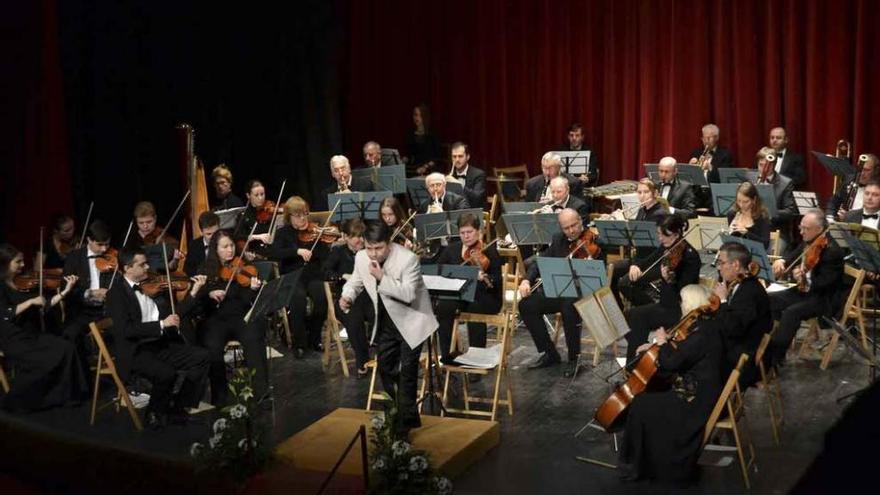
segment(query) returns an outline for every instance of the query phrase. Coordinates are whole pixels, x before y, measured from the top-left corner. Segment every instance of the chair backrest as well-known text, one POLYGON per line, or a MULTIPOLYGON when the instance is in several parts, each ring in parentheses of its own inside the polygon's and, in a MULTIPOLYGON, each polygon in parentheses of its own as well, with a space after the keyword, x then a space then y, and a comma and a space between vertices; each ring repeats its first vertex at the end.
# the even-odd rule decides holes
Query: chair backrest
POLYGON ((780 230, 774 230, 770 232, 770 246, 769 255, 778 256, 780 255, 780 230))
MULTIPOLYGON (((728 405, 732 394, 739 391, 739 379, 742 368, 748 360, 748 354, 742 353, 736 366, 731 372, 713 409, 705 426, 702 444, 705 445, 709 439, 726 405, 728 405)), ((735 415, 729 419, 735 421, 735 415)))
POLYGON ((845 326, 845 324, 851 313, 854 315, 854 311, 858 311, 856 303, 858 297, 866 274, 865 270, 859 269, 849 265, 845 265, 844 270, 845 275, 853 278, 853 284, 842 308, 841 309, 841 315, 839 320, 840 324, 845 326))
POLYGON ((309 221, 322 225, 326 222, 330 215, 330 211, 313 211, 309 213, 308 218, 309 221))
POLYGON ((89 323, 90 334, 99 350, 99 371, 104 370, 115 372, 115 365, 106 342, 103 337, 103 333, 113 325, 112 318, 105 318, 99 321, 89 323))
POLYGON ((530 177, 526 163, 514 166, 506 167, 493 167, 493 172, 496 177, 501 175, 516 176, 522 176, 523 179, 521 188, 525 189, 527 183, 530 177))

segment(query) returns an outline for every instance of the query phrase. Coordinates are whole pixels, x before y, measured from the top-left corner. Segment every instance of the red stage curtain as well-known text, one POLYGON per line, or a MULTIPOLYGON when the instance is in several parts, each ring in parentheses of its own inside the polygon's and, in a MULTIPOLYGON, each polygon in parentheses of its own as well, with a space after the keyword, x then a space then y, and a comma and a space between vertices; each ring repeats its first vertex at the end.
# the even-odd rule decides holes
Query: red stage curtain
MULTIPOLYGON (((362 143, 371 138, 388 147, 403 147, 405 136, 411 129, 411 108, 421 100, 432 106, 433 126, 444 141, 464 140, 472 146, 472 162, 486 168, 526 163, 537 173, 541 154, 562 144, 567 125, 576 120, 584 123, 588 143, 600 154, 603 181, 642 176, 642 164, 670 154, 683 161, 698 145, 702 124, 715 121, 721 129, 721 145, 731 149, 739 166, 751 166, 756 151, 766 143, 770 127, 785 125, 789 135, 789 148, 807 155, 810 150, 832 151, 839 138, 851 140, 857 153, 879 151, 880 123, 870 117, 878 101, 871 88, 878 80, 880 2, 869 0, 804 1, 786 0, 603 0, 593 1, 553 0, 352 1, 349 22, 350 42, 347 66, 346 149, 357 158, 362 143)), ((807 159, 810 187, 824 197, 832 190, 830 176, 812 156, 807 159)))

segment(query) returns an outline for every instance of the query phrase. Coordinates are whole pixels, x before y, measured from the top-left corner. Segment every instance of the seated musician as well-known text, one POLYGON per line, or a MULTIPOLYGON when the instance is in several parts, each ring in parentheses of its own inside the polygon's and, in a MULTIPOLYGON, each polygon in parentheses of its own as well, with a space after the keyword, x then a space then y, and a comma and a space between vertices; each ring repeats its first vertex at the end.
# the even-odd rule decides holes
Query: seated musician
POLYGON ((732 242, 721 245, 716 263, 721 280, 714 288, 714 294, 718 296, 722 303, 711 323, 717 328, 722 340, 724 351, 722 370, 722 376, 727 376, 735 367, 741 354, 746 353, 749 357, 740 377, 740 386, 750 386, 760 378, 754 358, 763 335, 770 332, 773 324, 771 313, 769 296, 753 271, 758 266, 752 264, 752 257, 747 248, 741 244, 732 242))
POLYGON ((367 227, 360 219, 354 218, 343 222, 341 230, 344 236, 344 243, 332 246, 323 264, 323 280, 331 283, 331 287, 333 291, 336 316, 343 324, 355 354, 357 374, 359 378, 365 377, 368 373, 366 365, 370 359, 367 335, 367 322, 374 321, 373 308, 368 295, 364 292, 357 296, 348 312, 343 312, 338 303, 338 298, 345 281, 349 280, 354 269, 354 262, 356 254, 364 248, 364 233, 367 227))
POLYGON ((177 303, 176 312, 172 314, 168 291, 163 289, 150 297, 140 283, 147 279, 149 266, 144 251, 138 248, 124 250, 117 256, 122 274, 107 295, 107 310, 112 322, 110 344, 120 378, 125 382, 132 373, 146 378, 152 385, 145 421, 153 429, 163 428, 168 420, 184 424, 189 418, 184 408, 197 407, 203 394, 209 359, 209 350, 187 344, 180 333, 181 318, 186 318, 195 305, 194 297, 205 284, 206 278, 203 274, 193 278, 193 286, 183 301, 177 303), (174 391, 178 375, 184 378, 178 392, 174 391))
MULTIPOLYGON (((453 320, 458 312, 464 312, 486 314, 495 314, 500 310, 502 302, 501 260, 494 245, 484 249, 480 236, 480 220, 472 214, 466 214, 459 217, 458 224, 459 240, 451 241, 442 251, 436 261, 437 265, 474 265, 479 267, 479 279, 473 302, 441 300, 437 303, 436 310, 438 325, 441 358, 450 358, 453 320)), ((485 348, 487 339, 486 324, 468 322, 468 346, 485 348)))
POLYGON ((191 277, 196 275, 198 268, 203 264, 209 253, 211 238, 219 229, 220 220, 217 214, 211 211, 207 211, 200 214, 198 221, 199 228, 202 234, 201 236, 193 240, 186 255, 184 266, 184 272, 191 277))
POLYGON ((394 197, 386 197, 380 204, 380 213, 381 219, 392 231, 392 236, 395 232, 399 232, 392 240, 392 241, 412 250, 415 240, 412 222, 404 224, 407 218, 399 201, 394 197))
POLYGON ((76 233, 74 219, 65 214, 58 214, 53 217, 52 222, 53 228, 51 236, 45 240, 43 248, 43 265, 44 269, 54 269, 63 268, 65 260, 68 254, 77 247, 79 241, 79 237, 76 233))
MULTIPOLYGON (((232 277, 235 272, 234 264, 241 261, 236 255, 236 247, 232 236, 226 231, 220 230, 212 238, 208 257, 197 273, 207 276, 207 283, 197 294, 199 306, 205 317, 198 330, 200 344, 209 351, 209 376, 212 404, 221 407, 227 405, 228 385, 224 353, 226 344, 233 339, 241 343, 246 366, 255 371, 253 383, 255 397, 261 399, 268 394, 268 382, 265 337, 265 319, 256 319, 245 323, 245 317, 252 306, 262 283, 259 278, 246 276, 232 277)), ((254 266, 245 264, 251 270, 255 272, 254 266)))
POLYGON ((773 267, 774 274, 777 279, 789 274, 793 280, 798 282, 798 286, 783 291, 775 292, 770 295, 773 318, 779 322, 768 349, 768 356, 771 365, 781 365, 784 361, 786 352, 802 321, 812 318, 832 315, 835 294, 842 283, 844 262, 842 250, 826 232, 829 223, 820 209, 812 209, 805 214, 800 223, 800 232, 804 240, 783 258, 774 262, 773 267))
POLYGON ((590 151, 590 158, 587 169, 587 173, 577 176, 582 186, 598 186, 599 172, 597 154, 595 150, 591 150, 589 146, 584 141, 584 131, 583 126, 579 123, 575 122, 570 125, 567 131, 565 143, 563 149, 567 151, 590 151))
POLYGON ((692 218, 696 217, 696 199, 694 185, 689 182, 681 180, 677 175, 676 158, 667 156, 662 158, 658 165, 658 174, 660 179, 660 183, 658 187, 659 196, 665 199, 669 205, 668 209, 670 213, 676 213, 687 218, 692 218))
POLYGON ((425 179, 426 187, 431 198, 424 201, 419 208, 419 213, 433 213, 472 208, 466 197, 446 191, 446 178, 440 173, 436 172, 428 175, 425 179))
POLYGON ((798 190, 807 185, 807 175, 803 156, 787 148, 788 142, 788 138, 786 129, 782 127, 775 127, 769 131, 768 145, 773 151, 776 157, 775 168, 776 172, 793 180, 795 189, 798 190))
POLYGON ((66 299, 66 317, 63 335, 77 344, 77 351, 85 362, 87 356, 84 337, 89 331, 89 323, 101 319, 104 314, 104 303, 108 286, 112 277, 112 270, 101 271, 97 261, 108 253, 111 237, 109 226, 100 220, 94 220, 86 232, 86 241, 82 247, 74 250, 66 258, 63 272, 64 276, 76 275, 77 279, 72 295, 66 299))
MULTIPOLYGON (((579 324, 581 319, 574 306, 576 299, 568 298, 546 298, 542 287, 532 291, 532 287, 536 284, 539 273, 536 262, 529 267, 526 278, 521 282, 519 289, 521 300, 519 304, 519 312, 532 337, 538 351, 541 355, 538 361, 528 367, 533 368, 543 368, 557 364, 562 360, 549 336, 542 315, 557 313, 562 314, 569 363, 564 374, 571 375, 575 368, 580 349, 581 328, 579 324)), ((579 248, 577 255, 585 249, 592 251, 597 257, 602 255, 596 244, 583 243, 584 225, 577 211, 565 208, 557 217, 562 231, 554 236, 552 242, 542 256, 547 257, 565 258, 571 255, 574 248, 579 248)))
POLYGON ((14 279, 24 268, 23 254, 11 245, 4 244, 0 246, 0 279, 3 283, 0 293, 0 350, 5 354, 5 361, 15 369, 10 391, 0 396, 0 410, 15 411, 33 411, 67 404, 83 400, 89 392, 83 366, 73 344, 66 340, 41 331, 40 314, 41 309, 55 306, 70 294, 78 278, 74 275, 65 276, 61 292, 48 299, 41 295, 20 291, 15 285, 14 279))
MULTIPOLYGON (((168 265, 171 270, 176 270, 179 260, 183 259, 183 254, 177 249, 179 246, 179 241, 166 232, 160 241, 159 237, 162 235, 163 228, 157 225, 157 217, 154 205, 148 201, 141 201, 136 204, 133 213, 136 229, 129 237, 125 247, 130 249, 155 245, 159 242, 165 242, 167 246, 166 250, 169 258, 168 265)), ((155 266, 156 269, 165 268, 162 266, 155 266)), ((158 259, 161 261, 161 254, 158 259)))
POLYGON ((864 187, 863 194, 863 203, 861 208, 851 210, 845 214, 843 220, 848 223, 854 223, 874 229, 878 229, 878 214, 880 214, 880 181, 875 179, 867 182, 864 187))
POLYGON ((776 200, 777 216, 771 219, 772 228, 780 230, 780 236, 788 244, 792 243, 793 238, 792 223, 799 214, 793 195, 794 185, 791 179, 775 172, 775 156, 772 148, 764 147, 757 153, 756 158, 758 165, 758 184, 772 184, 776 200), (774 160, 767 160, 772 156, 774 160))
POLYGON ((679 241, 687 229, 687 221, 677 215, 668 215, 657 227, 657 235, 661 244, 645 257, 636 259, 628 265, 615 263, 611 283, 611 290, 617 295, 619 303, 621 294, 635 307, 653 303, 656 291, 652 286, 652 282, 660 283, 660 305, 675 313, 674 305, 679 303, 674 295, 670 298, 664 296, 670 294, 668 285, 679 289, 685 285, 698 283, 700 276, 700 254, 685 240, 679 241))
POLYGON ((235 228, 232 234, 238 249, 242 249, 244 244, 247 240, 252 228, 254 228, 253 236, 249 245, 247 257, 251 260, 259 258, 264 259, 267 253, 266 237, 256 237, 268 233, 272 219, 277 211, 273 201, 266 201, 266 191, 264 185, 259 179, 249 180, 246 186, 247 207, 238 217, 235 228))
POLYGON ((716 183, 720 182, 719 168, 726 168, 733 167, 733 162, 732 155, 728 149, 722 148, 718 145, 719 142, 720 130, 718 126, 710 123, 703 126, 701 130, 701 138, 702 146, 694 149, 690 156, 689 164, 693 164, 701 166, 709 183, 716 183))
POLYGON ((327 256, 329 245, 319 234, 317 225, 309 221, 309 204, 299 196, 293 196, 284 204, 285 226, 278 230, 270 254, 271 259, 279 262, 281 275, 296 273, 298 278, 289 309, 296 357, 301 359, 305 354, 307 347, 317 351, 322 351, 321 332, 327 313, 327 304, 321 269, 323 261, 327 256), (307 295, 313 304, 311 314, 307 318, 307 295))
POLYGON ((636 348, 647 340, 650 331, 660 326, 671 326, 681 318, 679 292, 686 285, 699 283, 699 274, 702 263, 698 254, 682 236, 687 227, 687 221, 675 214, 667 216, 657 228, 660 245, 650 256, 631 265, 628 273, 618 282, 621 294, 631 302, 632 307, 626 315, 631 331, 625 336, 628 343, 627 354, 628 361, 634 357, 636 348), (653 280, 659 284, 659 301, 655 303, 651 294, 653 280))
POLYGON ((374 141, 368 141, 363 147, 363 152, 365 167, 380 167, 383 165, 382 160, 382 150, 380 144, 374 141))
POLYGON ((223 210, 245 206, 244 202, 232 192, 233 176, 230 170, 223 163, 213 169, 212 174, 215 196, 212 209, 214 211, 223 210))
POLYGON ((485 208, 486 204, 486 175, 483 170, 469 164, 470 157, 468 145, 462 142, 456 142, 451 146, 452 176, 459 181, 463 186, 463 195, 467 200, 471 208, 485 208))
POLYGON ((825 213, 827 218, 832 221, 843 221, 850 208, 853 210, 863 207, 863 202, 865 185, 870 181, 880 179, 877 166, 878 160, 877 156, 873 154, 867 154, 867 159, 864 163, 858 177, 848 177, 846 181, 838 187, 837 191, 830 199, 827 205, 825 213), (856 187, 851 206, 846 204, 848 193, 851 187, 856 187))
POLYGON ((762 243, 767 250, 770 245, 770 224, 769 215, 763 203, 756 186, 750 182, 743 182, 738 186, 734 205, 727 214, 730 235, 741 237, 762 243))
POLYGON ((585 225, 589 223, 589 206, 581 199, 571 194, 568 180, 563 177, 556 177, 550 181, 551 202, 544 206, 549 207, 551 212, 558 212, 567 208, 577 211, 582 220, 585 225))
POLYGON ((334 205, 327 204, 327 196, 330 194, 361 191, 362 192, 372 191, 374 189, 369 179, 355 179, 352 175, 349 161, 344 155, 335 155, 330 160, 330 170, 334 183, 323 189, 315 204, 316 210, 323 211, 331 210, 334 205))
MULTIPOLYGON (((656 363, 657 371, 651 382, 664 381, 672 386, 651 389, 634 397, 628 408, 618 470, 622 481, 653 480, 680 485, 692 483, 698 474, 697 460, 701 449, 705 425, 723 387, 724 379, 720 372, 723 352, 720 336, 711 325, 706 325, 718 316, 706 313, 689 326, 685 339, 673 345, 669 342, 675 338, 662 328, 656 334, 656 344, 644 344, 637 350, 640 354, 655 345, 659 346, 656 363)), ((678 313, 686 314, 709 303, 708 289, 696 284, 683 287, 680 294, 681 304, 678 313)))
POLYGON ((542 156, 541 163, 542 175, 529 179, 526 183, 526 192, 525 201, 531 202, 550 203, 552 200, 550 185, 551 180, 560 176, 564 177, 569 183, 569 189, 576 196, 581 196, 581 181, 573 176, 561 171, 562 165, 561 157, 557 154, 552 152, 547 152, 542 156))

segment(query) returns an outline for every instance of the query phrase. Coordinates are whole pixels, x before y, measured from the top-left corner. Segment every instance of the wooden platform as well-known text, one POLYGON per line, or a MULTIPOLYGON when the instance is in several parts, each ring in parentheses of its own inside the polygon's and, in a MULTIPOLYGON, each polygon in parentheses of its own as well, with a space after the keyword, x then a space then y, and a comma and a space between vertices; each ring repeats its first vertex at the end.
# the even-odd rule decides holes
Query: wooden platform
MULTIPOLYGON (((496 422, 422 415, 422 427, 411 431, 410 438, 414 448, 427 451, 435 467, 448 477, 453 478, 483 457, 489 450, 500 443, 500 425, 496 422)), ((323 472, 329 472, 361 424, 367 425, 369 432, 370 418, 377 413, 357 409, 339 408, 278 445, 276 453, 280 461, 290 463, 300 470, 323 472)), ((361 476, 361 454, 359 446, 355 446, 340 467, 339 474, 361 476)))

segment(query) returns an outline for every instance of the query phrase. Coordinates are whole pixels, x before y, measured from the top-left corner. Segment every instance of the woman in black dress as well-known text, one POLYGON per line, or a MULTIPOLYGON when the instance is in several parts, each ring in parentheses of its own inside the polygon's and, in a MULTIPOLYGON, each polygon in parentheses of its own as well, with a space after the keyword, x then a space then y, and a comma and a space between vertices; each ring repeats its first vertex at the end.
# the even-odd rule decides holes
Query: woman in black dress
POLYGON ((734 206, 727 214, 730 234, 763 243, 765 249, 770 247, 770 222, 768 213, 762 202, 756 186, 749 182, 743 182, 737 189, 736 200, 734 206))
MULTIPOLYGON (((654 479, 676 483, 687 483, 695 478, 704 427, 723 386, 723 378, 720 371, 723 352, 720 336, 712 325, 706 324, 712 317, 711 313, 702 317, 690 328, 688 338, 674 346, 666 341, 671 338, 662 328, 656 332, 656 343, 660 346, 657 363, 658 371, 652 381, 659 380, 669 384, 669 388, 662 391, 642 393, 634 398, 627 412, 619 469, 623 480, 654 479)), ((709 290, 699 285, 688 285, 681 290, 681 314, 708 303, 709 290)), ((638 353, 645 352, 652 344, 639 346, 638 353)))
POLYGON ((3 396, 0 405, 7 410, 37 410, 82 400, 89 393, 80 362, 72 343, 40 331, 40 306, 55 306, 71 291, 77 280, 76 276, 65 277, 62 291, 47 301, 42 295, 35 296, 19 291, 14 284, 14 277, 21 272, 24 266, 22 253, 12 246, 5 244, 0 246, 0 277, 4 281, 0 291, 0 349, 4 352, 7 364, 15 369, 15 375, 12 381, 10 393, 3 396))
POLYGON ((413 118, 414 130, 406 137, 406 177, 425 176, 435 170, 436 162, 442 157, 442 152, 439 139, 430 130, 430 112, 426 104, 420 104, 413 109, 413 118))

